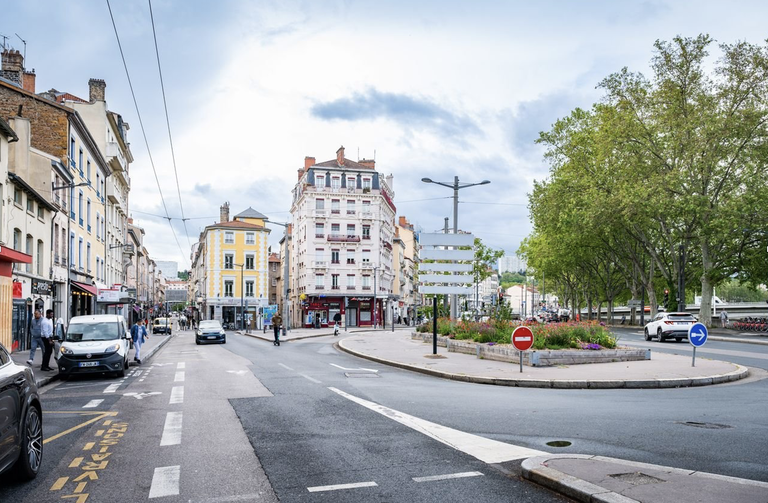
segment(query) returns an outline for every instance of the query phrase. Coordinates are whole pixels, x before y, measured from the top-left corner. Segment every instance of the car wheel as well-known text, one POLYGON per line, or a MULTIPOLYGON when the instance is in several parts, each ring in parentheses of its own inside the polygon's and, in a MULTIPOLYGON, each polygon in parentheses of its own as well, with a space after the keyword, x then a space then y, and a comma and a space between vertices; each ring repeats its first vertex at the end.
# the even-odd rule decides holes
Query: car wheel
POLYGON ((681 337, 677 337, 675 338, 676 342, 680 342, 684 339, 681 337))
POLYGON ((20 455, 14 467, 17 476, 25 480, 30 480, 36 477, 42 460, 43 448, 43 443, 42 422, 40 413, 35 406, 30 406, 28 410, 22 434, 22 442, 20 455))
POLYGON ((225 337, 222 341, 222 344, 226 344, 226 339, 225 337))
POLYGON ((195 339, 197 340, 195 341, 197 345, 200 345, 201 344, 199 340, 195 339))
POLYGON ((660 327, 657 331, 658 342, 664 342, 664 339, 661 328, 660 327))
POLYGON ((647 328, 645 328, 644 331, 644 337, 645 341, 650 341, 651 339, 651 337, 649 333, 647 328))

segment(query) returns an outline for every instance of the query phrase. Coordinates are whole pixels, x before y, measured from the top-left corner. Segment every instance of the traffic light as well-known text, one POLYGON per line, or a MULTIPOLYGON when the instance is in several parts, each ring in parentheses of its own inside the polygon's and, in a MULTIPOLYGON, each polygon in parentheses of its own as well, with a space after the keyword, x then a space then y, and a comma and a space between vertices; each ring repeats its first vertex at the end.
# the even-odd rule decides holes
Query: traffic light
POLYGON ((664 294, 664 305, 665 309, 668 308, 669 300, 669 290, 667 289, 665 289, 664 294))
POLYGON ((499 305, 503 304, 503 300, 504 294, 503 290, 500 290, 498 296, 499 301, 499 305))

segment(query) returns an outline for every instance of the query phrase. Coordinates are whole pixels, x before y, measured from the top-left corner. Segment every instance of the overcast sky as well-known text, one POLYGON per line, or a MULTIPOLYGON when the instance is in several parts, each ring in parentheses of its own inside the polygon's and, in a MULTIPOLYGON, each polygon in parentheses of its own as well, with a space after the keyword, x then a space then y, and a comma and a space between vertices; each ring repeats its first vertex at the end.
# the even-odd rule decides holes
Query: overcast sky
MULTIPOLYGON (((88 99, 88 78, 104 78, 109 109, 121 114, 130 125, 129 139, 134 157, 130 203, 133 219, 146 230, 145 243, 153 259, 178 261, 181 269, 189 267, 189 248, 204 226, 218 220, 218 206, 229 200, 233 215, 250 206, 281 223, 289 218, 291 191, 306 155, 320 162, 331 159, 342 144, 349 159, 375 157, 378 172, 393 174, 397 211, 426 232, 441 229, 444 217, 452 217, 451 190, 419 181, 424 177, 450 182, 458 175, 462 183, 490 179, 492 184, 460 191, 459 227, 481 237, 486 244, 512 254, 531 229, 526 204, 533 180, 548 176, 541 149, 533 143, 539 132, 576 107, 589 107, 602 96, 595 86, 603 78, 625 66, 646 73, 655 40, 708 33, 719 42, 747 41, 760 44, 767 36, 768 7, 763 1, 662 1, 352 1, 152 0, 152 5, 164 79, 186 226, 174 219, 179 247, 166 220, 152 216, 165 214, 131 95, 105 0, 0 0, 0 32, 14 48, 24 49, 17 34, 26 41, 26 67, 37 71, 37 93, 53 88, 88 99)), ((182 216, 171 157, 147 0, 110 0, 168 214, 182 216)), ((276 244, 283 230, 275 225, 270 243, 276 244)))

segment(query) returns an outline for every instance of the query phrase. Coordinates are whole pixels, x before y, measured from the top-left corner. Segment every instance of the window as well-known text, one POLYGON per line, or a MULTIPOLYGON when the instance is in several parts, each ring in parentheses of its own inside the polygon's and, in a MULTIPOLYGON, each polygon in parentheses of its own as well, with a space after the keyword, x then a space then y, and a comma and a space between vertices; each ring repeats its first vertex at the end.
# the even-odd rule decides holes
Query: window
POLYGON ((326 186, 325 181, 325 176, 319 175, 321 176, 316 176, 316 184, 315 184, 317 188, 323 188, 326 186))
POLYGON ((233 283, 235 283, 231 280, 228 280, 224 281, 224 296, 227 297, 233 297, 233 283))
POLYGON ((83 271, 83 260, 82 253, 83 243, 83 239, 79 237, 78 244, 78 268, 83 271))
POLYGON ((58 224, 55 224, 54 227, 53 240, 54 238, 54 263, 58 264, 60 256, 59 244, 60 238, 60 229, 58 224))
POLYGON ((75 218, 75 214, 74 210, 75 202, 75 195, 74 186, 70 187, 70 217, 73 221, 75 218))
POLYGON ((348 177, 347 180, 347 188, 352 188, 352 189, 356 188, 356 178, 354 177, 348 177))
MULTIPOLYGON (((34 256, 33 247, 33 238, 29 233, 26 237, 26 245, 25 252, 27 255, 34 256)), ((31 272, 31 268, 32 268, 31 264, 26 264, 26 272, 31 272)))
POLYGON ((87 242, 86 264, 87 272, 91 272, 91 244, 87 242))
POLYGON ((21 233, 20 229, 16 228, 14 229, 13 242, 13 249, 17 251, 21 251, 21 233))
POLYGON ((322 274, 316 274, 315 277, 315 288, 318 289, 323 289, 324 287, 324 275, 322 274))
POLYGON ((87 228, 88 232, 91 232, 91 202, 89 198, 87 201, 86 219, 87 223, 87 228))
POLYGON ((324 249, 322 248, 317 248, 315 251, 315 261, 318 262, 322 262, 324 258, 324 249))
POLYGON ((84 174, 83 169, 83 150, 79 148, 79 152, 78 163, 79 171, 81 178, 84 174))
POLYGON ((44 245, 42 240, 37 240, 37 251, 36 262, 37 268, 36 272, 38 276, 43 276, 43 263, 44 245))
POLYGON ((347 289, 354 289, 355 287, 355 276, 353 275, 348 275, 347 278, 347 289))
POLYGON ((341 186, 341 178, 338 176, 333 176, 331 179, 331 188, 335 189, 339 189, 341 186))
POLYGON ((97 239, 101 239, 101 218, 99 212, 96 212, 96 229, 97 239))
POLYGON ((97 172, 96 175, 96 181, 97 197, 101 197, 101 188, 100 173, 97 172))
POLYGON ((90 158, 87 162, 86 167, 87 165, 86 173, 86 177, 88 181, 89 185, 91 181, 91 165, 90 158))
POLYGON ((332 249, 331 252, 331 263, 334 264, 339 264, 339 250, 337 249, 332 249))
POLYGON ((362 289, 365 290, 369 290, 371 287, 371 278, 369 275, 366 275, 362 276, 362 289))
POLYGON ((347 224, 347 236, 350 237, 354 237, 355 235, 355 225, 353 224, 347 224))
POLYGON ((365 200, 363 201, 362 202, 363 206, 363 210, 368 210, 369 212, 371 205, 371 201, 369 200, 365 200))
POLYGON ((322 223, 316 223, 315 226, 315 232, 316 238, 323 238, 324 236, 324 224, 322 223))
POLYGON ((277 280, 276 278, 272 278, 271 283, 272 286, 275 287, 277 286, 277 280))
POLYGON ((371 189, 372 185, 371 179, 369 178, 363 178, 362 181, 362 185, 363 189, 371 189))
POLYGON ((337 274, 332 274, 332 284, 331 289, 339 289, 339 275, 337 274))
POLYGON ((362 239, 370 239, 370 225, 363 225, 362 228, 362 239))
POLYGON ((339 214, 340 212, 340 200, 334 198, 331 202, 331 213, 334 214, 339 214))
POLYGON ((346 263, 349 264, 354 264, 355 262, 355 254, 354 250, 347 250, 347 256, 346 263))
POLYGON ((362 261, 365 265, 365 263, 370 263, 370 250, 364 250, 366 249, 362 250, 362 261))
POLYGON ((78 210, 78 216, 79 226, 83 226, 84 223, 83 218, 83 194, 82 190, 79 191, 78 210))
POLYGON ((225 254, 224 259, 224 269, 233 269, 234 265, 234 255, 230 254, 225 254))
MULTIPOLYGON (((69 151, 70 163, 74 165, 75 161, 75 141, 74 137, 70 137, 70 147, 69 151)), ((76 169, 76 166, 72 166, 75 167, 76 169)))
POLYGON ((27 197, 27 203, 26 208, 28 213, 34 214, 34 201, 28 194, 27 197))
POLYGON ((234 236, 234 232, 228 231, 226 232, 225 233, 225 241, 223 241, 227 244, 234 244, 235 240, 234 236))
POLYGON ((245 296, 249 297, 253 297, 254 295, 254 282, 252 281, 246 281, 245 284, 245 296))
POLYGON ((22 205, 22 191, 18 188, 14 187, 14 202, 17 206, 21 207, 22 205))
POLYGON ((315 202, 315 209, 317 209, 321 210, 325 208, 324 203, 324 199, 316 199, 315 202))
POLYGON ((69 252, 70 266, 74 266, 75 246, 75 236, 73 232, 70 236, 70 245, 69 252))
POLYGON ((246 244, 249 245, 254 245, 255 243, 255 234, 252 232, 247 232, 246 235, 246 244))
POLYGON ((44 220, 45 213, 45 209, 42 205, 38 204, 37 215, 39 219, 44 220))
POLYGON ((347 209, 346 213, 349 214, 355 214, 355 201, 353 200, 348 200, 347 203, 347 209))
POLYGON ((336 223, 335 223, 331 225, 331 234, 334 235, 338 235, 340 232, 340 224, 336 223))
POLYGON ((246 255, 245 258, 245 269, 249 270, 253 270, 254 268, 254 255, 246 255))

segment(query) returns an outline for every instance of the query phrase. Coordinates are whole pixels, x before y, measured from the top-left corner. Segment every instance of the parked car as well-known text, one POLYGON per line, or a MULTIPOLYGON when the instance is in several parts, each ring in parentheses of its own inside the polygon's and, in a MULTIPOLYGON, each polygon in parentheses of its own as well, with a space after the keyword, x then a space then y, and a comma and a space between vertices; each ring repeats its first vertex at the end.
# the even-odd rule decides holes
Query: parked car
POLYGON ((42 410, 37 388, 32 370, 28 367, 15 364, 6 349, 0 344, 0 473, 12 470, 17 479, 28 480, 36 478, 42 459, 43 449, 42 410))
POLYGON ((162 333, 167 334, 171 334, 174 321, 172 318, 155 318, 152 328, 152 334, 162 333))
POLYGON ((697 321, 695 317, 689 313, 685 312, 661 312, 656 315, 654 319, 647 324, 644 329, 644 336, 646 341, 650 341, 654 336, 660 342, 673 338, 678 342, 688 338, 688 329, 697 321))
POLYGON ((226 343, 226 334, 221 324, 218 320, 205 320, 200 322, 196 334, 196 344, 211 343, 216 342, 224 344, 226 343))
POLYGON ((78 373, 113 372, 122 378, 129 366, 129 354, 131 336, 124 318, 119 315, 92 315, 74 317, 70 321, 65 338, 61 345, 58 361, 59 373, 65 378, 78 373))

